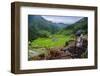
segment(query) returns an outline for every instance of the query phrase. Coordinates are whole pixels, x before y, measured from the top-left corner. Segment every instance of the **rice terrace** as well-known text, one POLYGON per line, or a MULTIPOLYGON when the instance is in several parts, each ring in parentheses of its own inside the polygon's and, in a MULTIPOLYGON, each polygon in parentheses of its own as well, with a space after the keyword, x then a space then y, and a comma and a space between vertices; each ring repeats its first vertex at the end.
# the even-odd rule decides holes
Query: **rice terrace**
POLYGON ((28 15, 28 59, 29 61, 36 60, 46 60, 63 59, 69 59, 84 58, 88 58, 88 19, 87 17, 73 16, 61 16, 45 15, 28 15))

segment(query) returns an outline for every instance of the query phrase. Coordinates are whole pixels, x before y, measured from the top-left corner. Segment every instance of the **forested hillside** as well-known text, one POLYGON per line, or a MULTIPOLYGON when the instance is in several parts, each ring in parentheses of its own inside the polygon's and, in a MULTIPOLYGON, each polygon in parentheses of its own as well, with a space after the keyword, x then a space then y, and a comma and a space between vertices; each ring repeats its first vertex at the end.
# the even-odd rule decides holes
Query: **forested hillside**
POLYGON ((67 26, 68 26, 68 24, 60 23, 54 23, 50 21, 45 20, 45 19, 40 16, 30 16, 29 14, 28 18, 29 16, 28 20, 29 18, 28 22, 29 24, 28 28, 29 32, 28 30, 29 40, 33 40, 39 37, 47 37, 51 34, 54 34, 58 32, 63 28, 67 26))
POLYGON ((75 23, 70 25, 71 26, 68 26, 61 30, 60 33, 68 35, 69 34, 74 34, 79 30, 83 30, 83 33, 86 34, 87 34, 88 30, 88 19, 89 18, 85 17, 75 23))

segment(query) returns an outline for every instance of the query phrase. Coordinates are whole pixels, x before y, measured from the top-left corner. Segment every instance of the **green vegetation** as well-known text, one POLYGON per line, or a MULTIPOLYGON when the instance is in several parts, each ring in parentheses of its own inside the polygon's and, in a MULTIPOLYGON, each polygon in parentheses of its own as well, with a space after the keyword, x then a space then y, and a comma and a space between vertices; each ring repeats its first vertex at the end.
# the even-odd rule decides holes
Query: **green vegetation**
POLYGON ((88 26, 88 19, 89 18, 85 17, 84 18, 73 24, 69 26, 68 26, 60 31, 61 34, 69 35, 74 34, 79 30, 83 30, 83 34, 87 34, 88 26))
POLYGON ((31 46, 34 47, 42 47, 49 48, 56 47, 60 47, 65 45, 65 42, 69 42, 67 41, 72 40, 72 37, 71 36, 57 35, 53 35, 52 37, 48 38, 38 38, 32 41, 31 46))
MULTIPOLYGON (((69 25, 61 23, 54 23, 46 20, 40 16, 33 16, 29 15, 28 18, 29 16, 28 21, 28 35, 29 47, 28 45, 29 49, 29 60, 41 60, 41 57, 45 56, 44 55, 48 56, 49 51, 46 49, 57 48, 63 47, 67 44, 65 43, 69 43, 71 40, 75 40, 75 35, 76 31, 81 30, 83 30, 83 32, 86 36, 87 34, 87 28, 88 28, 87 26, 88 22, 87 24, 88 19, 85 17, 82 19, 73 24, 69 25), (34 54, 38 55, 39 56, 35 56, 34 54)), ((88 56, 85 53, 81 56, 84 57, 88 56)))

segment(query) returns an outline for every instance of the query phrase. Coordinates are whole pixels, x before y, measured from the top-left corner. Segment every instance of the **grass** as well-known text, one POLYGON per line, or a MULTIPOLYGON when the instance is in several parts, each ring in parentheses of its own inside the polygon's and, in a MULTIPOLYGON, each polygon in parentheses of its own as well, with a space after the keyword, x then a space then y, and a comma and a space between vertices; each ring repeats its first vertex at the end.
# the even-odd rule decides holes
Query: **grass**
MULTIPOLYGON (((48 52, 46 48, 54 48, 58 47, 56 48, 62 47, 66 44, 64 43, 71 41, 69 40, 73 40, 73 37, 71 35, 67 36, 63 35, 52 35, 48 38, 38 38, 34 40, 31 42, 30 43, 28 47, 29 47, 29 52, 30 50, 39 54, 37 56, 33 56, 28 59, 31 60, 38 60, 39 56, 40 55, 45 54, 43 55, 48 56, 49 50, 48 52)), ((29 55, 30 57, 30 54, 29 55)))
POLYGON ((35 40, 31 42, 31 47, 40 47, 49 48, 56 47, 60 47, 65 45, 65 42, 69 42, 67 41, 72 40, 72 37, 71 36, 59 35, 53 35, 49 38, 38 38, 35 40))

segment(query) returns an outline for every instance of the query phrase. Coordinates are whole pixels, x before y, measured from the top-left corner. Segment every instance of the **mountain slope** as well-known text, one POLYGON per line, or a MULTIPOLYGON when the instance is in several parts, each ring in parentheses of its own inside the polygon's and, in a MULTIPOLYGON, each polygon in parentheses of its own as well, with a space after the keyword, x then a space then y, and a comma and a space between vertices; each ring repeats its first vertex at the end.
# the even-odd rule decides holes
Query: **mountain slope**
POLYGON ((44 19, 43 17, 39 16, 33 16, 29 15, 28 18, 28 30, 29 40, 36 39, 38 37, 42 37, 40 36, 46 37, 44 36, 48 37, 45 35, 52 34, 53 34, 57 32, 57 30, 58 32, 60 28, 57 26, 56 25, 58 24, 54 23, 53 23, 44 19))
POLYGON ((88 19, 89 18, 85 17, 75 23, 71 25, 68 26, 61 31, 61 33, 66 34, 74 34, 79 30, 83 30, 83 33, 86 34, 87 34, 88 26, 88 19))
POLYGON ((67 35, 74 34, 79 30, 83 30, 86 35, 87 33, 88 26, 87 28, 88 21, 88 19, 89 18, 85 17, 81 19, 75 23, 70 25, 62 23, 54 23, 51 21, 49 21, 40 16, 36 15, 29 15, 28 18, 28 37, 29 41, 33 40, 39 37, 48 37, 53 34, 57 34, 55 33, 59 34, 63 34, 67 35))

